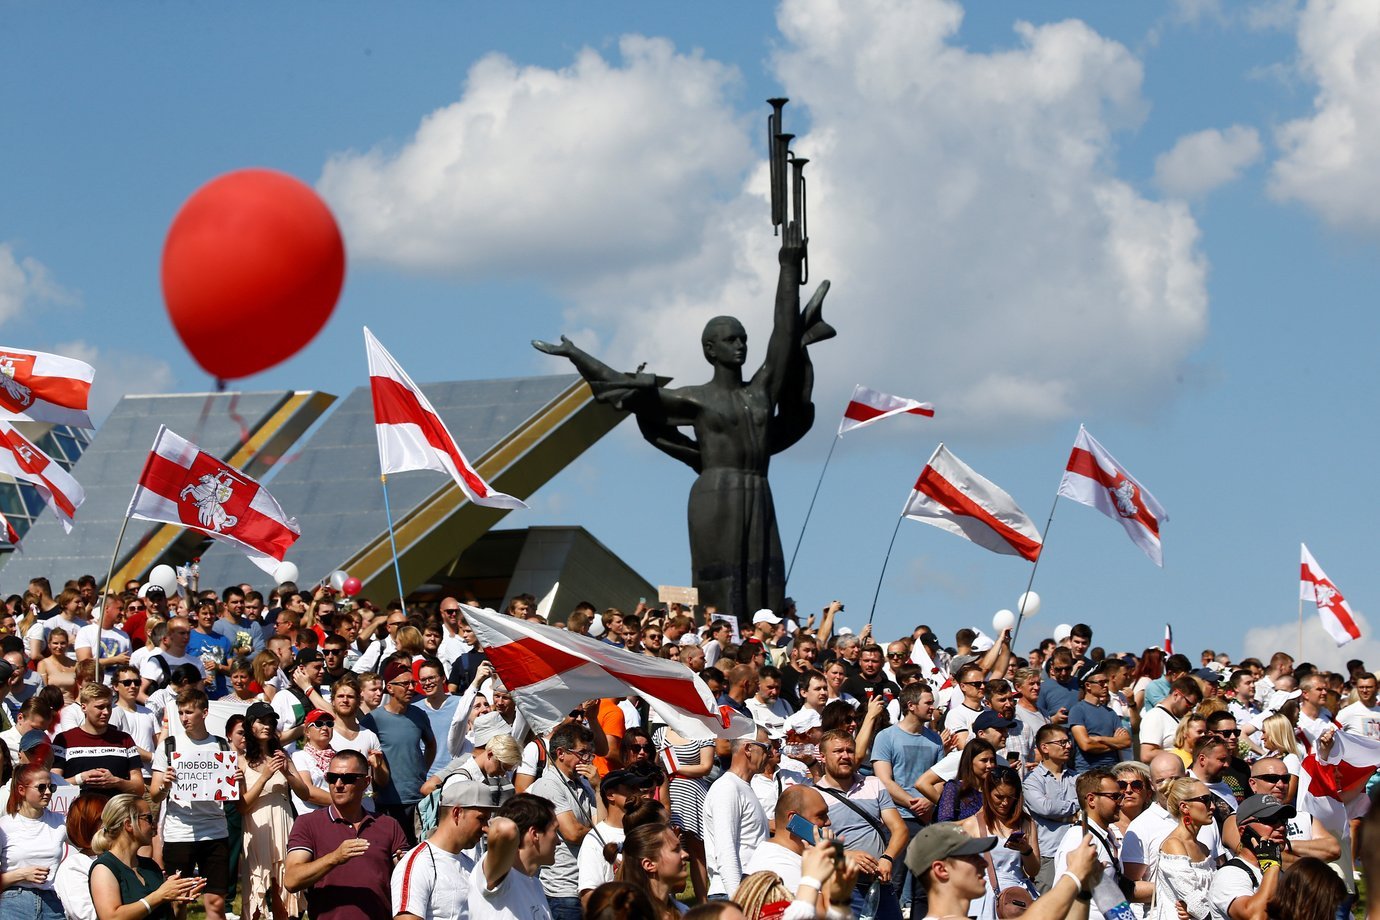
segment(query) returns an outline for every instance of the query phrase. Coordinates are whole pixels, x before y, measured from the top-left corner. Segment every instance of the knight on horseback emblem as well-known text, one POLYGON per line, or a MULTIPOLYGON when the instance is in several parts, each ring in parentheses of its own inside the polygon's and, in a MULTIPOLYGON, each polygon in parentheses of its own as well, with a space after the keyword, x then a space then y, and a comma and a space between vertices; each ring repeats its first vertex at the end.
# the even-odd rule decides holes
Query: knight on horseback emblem
POLYGON ((223 532, 234 527, 238 522, 238 518, 227 513, 224 506, 233 495, 234 478, 226 470, 204 474, 198 483, 185 486, 179 494, 179 499, 184 500, 190 498, 197 508, 199 524, 216 532, 223 532))
POLYGON ((12 400, 22 407, 28 407, 33 401, 32 389, 28 386, 19 382, 16 378, 16 370, 13 356, 3 355, 0 359, 0 389, 12 400))

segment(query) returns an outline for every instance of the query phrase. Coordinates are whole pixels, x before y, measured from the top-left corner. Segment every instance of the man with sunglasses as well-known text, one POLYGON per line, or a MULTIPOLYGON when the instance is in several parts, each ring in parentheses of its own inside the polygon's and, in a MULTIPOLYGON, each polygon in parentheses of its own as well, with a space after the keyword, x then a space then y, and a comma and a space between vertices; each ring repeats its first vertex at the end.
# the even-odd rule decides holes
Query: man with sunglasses
POLYGON ((593 732, 582 724, 569 720, 554 728, 547 745, 548 759, 545 771, 525 790, 528 794, 538 796, 551 803, 556 813, 558 836, 554 864, 541 870, 541 880, 553 919, 558 920, 581 920, 581 907, 579 897, 579 850, 584 839, 594 825, 597 812, 594 784, 599 783, 599 775, 594 765, 593 732))
POLYGON ((113 669, 112 676, 116 698, 111 713, 110 724, 130 735, 139 751, 146 781, 151 779, 151 764, 160 722, 150 708, 137 700, 141 682, 138 669, 130 665, 122 665, 113 669))
POLYGON ((1082 698, 1070 708, 1068 725, 1075 747, 1074 769, 1079 773, 1092 768, 1109 769, 1122 759, 1122 752, 1128 750, 1132 743, 1131 734, 1122 724, 1119 716, 1108 705, 1110 680, 1107 665, 1099 663, 1086 668, 1081 674, 1082 698))
POLYGON ((1078 681, 1072 677, 1073 667, 1073 655, 1067 648, 1059 647, 1054 649, 1049 661, 1049 677, 1042 682, 1037 703, 1040 712, 1053 721, 1060 715, 1067 717, 1069 712, 1079 699, 1080 686, 1078 681))
POLYGON ((370 767, 361 753, 345 750, 332 757, 325 775, 332 804, 297 818, 289 835, 284 886, 291 892, 305 892, 310 916, 315 920, 376 920, 391 916, 390 884, 395 862, 410 847, 401 825, 389 815, 366 812, 362 805, 370 767))
POLYGON ((181 801, 169 795, 178 783, 172 756, 174 752, 215 754, 230 749, 227 740, 210 734, 205 725, 209 705, 207 693, 194 687, 182 691, 177 698, 177 714, 184 731, 181 737, 170 734, 166 742, 154 750, 150 796, 155 807, 163 802, 160 832, 163 842, 163 863, 165 874, 180 872, 183 877, 202 877, 206 879, 203 900, 207 920, 224 920, 229 883, 229 832, 223 803, 216 801, 181 801))
POLYGON ((1214 873, 1210 890, 1210 900, 1216 915, 1231 920, 1252 920, 1265 915, 1265 909, 1278 884, 1288 821, 1296 811, 1274 795, 1251 795, 1242 802, 1236 816, 1242 830, 1242 839, 1233 856, 1214 873))
MULTIPOLYGON (((1287 824, 1288 845, 1283 856, 1285 869, 1298 858, 1311 857, 1328 862, 1336 862, 1342 851, 1338 838, 1306 811, 1299 811, 1289 817, 1287 824)), ((1267 756, 1252 763, 1249 785, 1252 796, 1270 795, 1282 801, 1286 799, 1292 775, 1282 759, 1267 756)), ((1222 829, 1223 846, 1230 851, 1235 851, 1241 840, 1238 814, 1228 818, 1222 829)))
POLYGON ((1228 747, 1229 761, 1222 774, 1222 780, 1230 788, 1238 803, 1251 794, 1249 789, 1250 765, 1239 756, 1241 736, 1241 731, 1234 715, 1229 711, 1218 711, 1209 715, 1206 720, 1207 735, 1222 740, 1228 747))
POLYGON ((462 619, 460 602, 455 597, 447 596, 441 600, 438 609, 443 629, 443 637, 436 656, 442 661, 444 669, 443 673, 449 673, 457 658, 465 652, 472 650, 473 644, 467 640, 461 627, 462 619))
MULTIPOLYGON (((1082 827, 1091 837, 1102 866, 1101 877, 1113 880, 1131 903, 1147 903, 1154 895, 1154 885, 1146 881, 1134 882, 1124 876, 1120 855, 1122 845, 1116 836, 1114 826, 1123 797, 1114 775, 1108 770, 1093 768, 1079 775, 1077 785, 1082 827)), ((1081 845, 1082 835, 1076 832, 1064 834, 1055 852, 1054 879, 1067 870, 1069 854, 1081 845)), ((1103 916, 1094 903, 1089 905, 1088 920, 1100 920, 1103 916)), ((1095 888, 1101 881, 1096 872, 1089 882, 1088 888, 1095 888)))
POLYGON ((392 873, 391 890, 394 920, 461 920, 469 915, 468 903, 471 874, 474 870, 474 857, 467 852, 477 845, 487 829, 489 817, 514 794, 511 785, 496 786, 469 780, 457 779, 446 784, 440 795, 440 814, 437 825, 427 839, 403 856, 392 873))
POLYGON ((971 729, 973 722, 983 713, 982 697, 985 684, 983 668, 973 663, 961 667, 956 677, 961 699, 957 705, 953 705, 944 716, 943 729, 950 733, 953 749, 961 749, 971 737, 971 729))

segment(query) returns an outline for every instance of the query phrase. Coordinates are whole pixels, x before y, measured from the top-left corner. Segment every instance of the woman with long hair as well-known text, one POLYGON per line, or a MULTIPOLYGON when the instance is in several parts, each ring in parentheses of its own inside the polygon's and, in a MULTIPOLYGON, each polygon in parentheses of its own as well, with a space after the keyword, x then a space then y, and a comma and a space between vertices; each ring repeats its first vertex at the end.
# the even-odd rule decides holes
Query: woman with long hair
POLYGON ((1137 761, 1125 761, 1116 765, 1112 770, 1123 798, 1116 822, 1124 837, 1131 821, 1145 810, 1153 800, 1153 794, 1150 771, 1147 765, 1137 761))
POLYGON ((1175 734, 1173 751, 1184 763, 1186 769, 1192 766, 1193 759, 1192 751, 1197 744, 1206 734, 1206 716, 1196 712, 1189 712, 1181 719, 1175 734))
POLYGON ((998 845, 983 856, 985 864, 984 875, 990 875, 986 892, 975 906, 979 920, 997 920, 997 893, 1011 887, 1026 888, 1032 902, 1037 895, 1033 880, 1039 872, 1040 862, 1036 827, 1032 818, 1024 813, 1022 781, 1018 771, 1008 766, 994 766, 983 780, 982 805, 979 811, 961 822, 963 829, 972 837, 996 836, 998 845))
POLYGON ((272 651, 264 650, 255 655, 251 662, 251 668, 255 684, 259 685, 265 701, 271 702, 278 689, 272 683, 280 669, 280 663, 277 656, 272 651))
POLYGON ((53 887, 55 873, 63 857, 67 836, 63 819, 48 808, 55 785, 48 770, 38 763, 19 768, 12 782, 4 816, 0 816, 0 887, 0 920, 64 920, 63 906, 53 887))
POLYGON ((1302 857, 1281 875, 1276 892, 1266 906, 1269 920, 1333 920, 1337 915, 1339 905, 1347 898, 1347 891, 1339 876, 1327 863, 1312 857, 1302 857))
POLYGON ((105 800, 94 796, 80 796, 70 803, 65 821, 68 846, 54 877, 54 889, 66 912, 68 920, 97 920, 91 893, 89 878, 96 854, 92 848, 93 837, 100 827, 105 800))
POLYGON ((1214 807, 1217 797, 1198 779, 1181 777, 1164 781, 1162 788, 1169 814, 1176 826, 1161 843, 1156 875, 1154 899, 1148 916, 1149 920, 1177 920, 1180 916, 1178 904, 1182 902, 1190 920, 1205 920, 1213 914, 1209 894, 1216 860, 1197 838, 1200 831, 1214 820, 1214 807))
POLYGON ((48 656, 38 662, 37 671, 42 677, 45 685, 61 689, 67 702, 71 704, 75 699, 76 671, 77 661, 68 654, 72 647, 73 637, 63 627, 54 627, 48 634, 47 644, 48 656))
POLYGON ((628 883, 647 893, 655 910, 654 916, 669 920, 680 917, 675 896, 684 888, 688 873, 689 856, 676 829, 664 824, 650 824, 637 827, 628 832, 623 842, 622 861, 616 873, 617 880, 628 883))
MULTIPOLYGON (((226 894, 226 904, 233 904, 239 885, 239 869, 243 851, 244 838, 243 831, 243 818, 236 801, 225 801, 224 806, 228 831, 229 857, 228 890, 226 894)), ((244 716, 237 713, 227 719, 224 736, 231 750, 236 752, 241 759, 245 756, 245 739, 244 716)))
POLYGON ((278 716, 267 703, 254 703, 245 714, 245 755, 240 760, 241 800, 239 804, 244 826, 243 853, 241 860, 242 916, 247 920, 257 920, 270 916, 275 920, 282 920, 304 913, 305 905, 301 895, 287 891, 285 883, 285 864, 288 838, 293 822, 290 793, 309 800, 312 788, 301 776, 281 747, 278 734, 278 716))
POLYGON ((707 865, 703 842, 702 819, 704 804, 715 765, 714 756, 715 742, 711 739, 685 739, 668 727, 660 726, 653 732, 653 740, 658 749, 668 753, 671 769, 668 787, 669 807, 675 822, 686 835, 684 843, 692 859, 691 879, 698 900, 705 900, 708 892, 707 865))
POLYGON ((1261 725, 1261 742, 1266 751, 1282 759, 1290 776, 1286 801, 1291 804, 1297 800, 1298 780, 1302 770, 1302 761, 1301 752, 1293 724, 1286 715, 1275 713, 1265 718, 1261 725))
POLYGON ((1134 711, 1144 710, 1146 690, 1152 682, 1160 680, 1164 677, 1164 652, 1158 648, 1145 648, 1138 663, 1129 676, 1129 684, 1134 711))
POLYGON ((935 809, 935 820, 941 822, 960 821, 978 813, 984 805, 983 791, 985 779, 996 763, 996 751, 992 744, 981 738, 972 738, 963 749, 955 779, 945 782, 935 809))
POLYGON ((144 798, 120 793, 106 802, 101 817, 101 825, 92 839, 92 849, 96 856, 90 871, 91 897, 98 920, 174 920, 173 904, 194 901, 200 894, 206 879, 181 877, 179 873, 165 879, 157 863, 137 854, 141 848, 150 846, 155 830, 155 818, 144 798))
POLYGON ((583 920, 648 920, 658 914, 646 890, 625 882, 611 880, 592 890, 583 910, 583 920))

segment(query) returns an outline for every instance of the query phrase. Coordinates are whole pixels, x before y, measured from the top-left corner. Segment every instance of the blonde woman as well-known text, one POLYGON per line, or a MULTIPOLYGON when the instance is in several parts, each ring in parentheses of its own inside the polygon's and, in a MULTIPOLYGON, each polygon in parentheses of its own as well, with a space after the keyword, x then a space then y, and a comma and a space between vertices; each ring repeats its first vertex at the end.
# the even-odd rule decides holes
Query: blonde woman
POLYGON ((1301 761, 1301 753, 1293 725, 1286 716, 1277 713, 1264 718, 1261 727, 1261 741, 1267 752, 1272 753, 1282 759, 1290 776, 1286 801, 1291 804, 1297 800, 1298 782, 1302 768, 1301 761))
POLYGON ((1148 920, 1180 920, 1180 902, 1191 920, 1207 920, 1213 914, 1209 894, 1215 867, 1215 859, 1198 839, 1199 832, 1214 820, 1214 804, 1217 798, 1201 781, 1191 778, 1178 778, 1167 781, 1165 788, 1166 808, 1176 826, 1161 844, 1155 879, 1155 892, 1148 920))
POLYGON ((277 655, 270 651, 266 650, 258 653, 251 662, 251 668, 255 683, 260 687, 265 701, 271 703, 277 689, 273 682, 279 673, 280 665, 277 655))
POLYGON ((110 799, 102 812, 101 824, 92 841, 92 851, 97 854, 90 871, 90 891, 98 920, 173 920, 173 905, 194 901, 200 894, 206 880, 199 878, 184 878, 177 874, 165 879, 160 868, 152 859, 137 855, 140 848, 151 846, 156 821, 144 798, 122 793, 110 799))
POLYGON ((1190 712, 1181 719, 1175 734, 1173 752, 1183 760, 1186 769, 1191 767, 1193 759, 1192 752, 1198 742, 1206 735, 1206 716, 1196 712, 1190 712))

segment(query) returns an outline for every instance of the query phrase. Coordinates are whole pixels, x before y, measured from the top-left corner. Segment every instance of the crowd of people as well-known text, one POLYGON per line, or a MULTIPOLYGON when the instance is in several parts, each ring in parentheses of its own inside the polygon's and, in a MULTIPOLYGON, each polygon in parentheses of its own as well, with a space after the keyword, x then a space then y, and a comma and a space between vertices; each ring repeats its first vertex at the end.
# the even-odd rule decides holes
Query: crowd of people
MULTIPOLYGON (((1204 651, 1197 662, 1154 648, 1116 653, 1096 646, 1088 625, 1015 651, 1011 635, 963 627, 948 639, 924 624, 886 643, 841 624, 842 603, 803 618, 794 608, 758 611, 741 626, 708 609, 575 607, 555 625, 639 655, 677 661, 700 677, 736 729, 732 738, 683 737, 636 696, 590 699, 547 732, 534 731, 468 625, 460 599, 385 606, 285 583, 266 595, 247 585, 175 592, 135 582, 107 595, 86 575, 56 593, 39 577, 0 611, 0 919, 135 920, 183 917, 195 902, 210 920, 365 920, 741 918, 1151 918, 1321 920, 1350 916, 1364 870, 1380 859, 1380 811, 1368 812, 1373 768, 1325 763, 1340 733, 1380 740, 1377 678, 1358 660, 1338 674, 1276 652, 1267 663, 1204 651), (199 756, 227 764, 227 794, 191 795, 186 765, 199 756)), ((534 597, 518 595, 504 613, 539 621, 534 597)))

